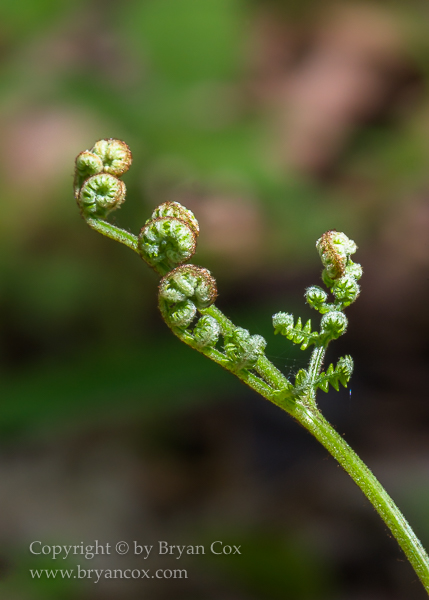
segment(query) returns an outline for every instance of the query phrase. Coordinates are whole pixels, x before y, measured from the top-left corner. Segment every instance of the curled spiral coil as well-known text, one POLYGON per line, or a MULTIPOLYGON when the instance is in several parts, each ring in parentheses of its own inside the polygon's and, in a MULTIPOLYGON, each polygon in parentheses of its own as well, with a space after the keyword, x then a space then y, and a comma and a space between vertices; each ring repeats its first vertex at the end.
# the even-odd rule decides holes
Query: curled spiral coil
POLYGON ((344 233, 331 230, 324 233, 317 241, 316 246, 325 269, 324 274, 324 280, 328 287, 332 286, 334 281, 345 275, 350 256, 356 252, 357 247, 354 241, 349 239, 344 233))
POLYGON ((143 259, 163 276, 173 269, 187 261, 194 255, 199 231, 198 222, 192 212, 176 202, 166 202, 157 207, 140 232, 138 239, 138 250, 143 259))
MULTIPOLYGON (((217 296, 217 290, 215 280, 207 269, 190 264, 179 266, 164 276, 159 285, 159 308, 166 323, 180 338, 182 332, 177 330, 184 330, 190 326, 197 314, 197 310, 201 310, 213 304, 217 296)), ((216 319, 204 314, 198 321, 194 327, 193 331, 188 330, 187 333, 194 345, 199 348, 213 346, 217 343, 220 332, 220 327, 216 319)))
POLYGON ((126 190, 125 185, 119 178, 128 170, 132 162, 132 154, 127 144, 123 141, 111 138, 97 141, 91 149, 81 152, 75 159, 74 194, 84 218, 96 218, 105 219, 110 212, 120 207, 125 199, 126 190))
POLYGON ((100 173, 89 177, 85 180, 80 190, 78 202, 81 209, 85 216, 97 217, 103 219, 113 210, 117 209, 124 202, 126 193, 125 184, 117 178, 107 173, 100 173))
POLYGON ((204 309, 213 304, 217 297, 216 281, 208 270, 194 265, 182 265, 172 270, 162 278, 159 287, 159 306, 163 317, 166 323, 171 327, 177 327, 186 328, 191 324, 198 310, 204 309))
POLYGON ((266 344, 265 339, 258 335, 252 335, 246 330, 239 327, 234 327, 227 332, 222 330, 219 321, 211 315, 205 314, 198 319, 192 329, 192 324, 196 317, 198 311, 202 311, 212 305, 217 297, 216 282, 207 269, 190 264, 179 266, 164 276, 159 285, 159 307, 164 320, 177 336, 190 345, 201 351, 211 351, 216 345, 221 335, 224 337, 223 352, 216 350, 218 362, 230 370, 237 373, 245 369, 253 369, 264 352, 266 344))
POLYGON ((151 218, 147 222, 160 218, 166 218, 164 217, 174 218, 182 221, 190 227, 197 237, 199 234, 199 224, 192 211, 186 208, 178 202, 167 201, 156 207, 152 214, 151 218))
POLYGON ((94 154, 90 151, 87 150, 82 152, 76 157, 75 164, 75 172, 74 185, 75 197, 78 198, 80 189, 86 178, 97 174, 103 171, 103 163, 100 157, 94 154))
POLYGON ((232 365, 234 365, 234 370, 249 369, 254 368, 259 358, 263 356, 266 345, 265 339, 259 335, 251 335, 248 330, 238 327, 237 326, 230 335, 226 335, 224 347, 225 353, 232 365))
POLYGON ((132 155, 130 149, 126 143, 117 139, 110 138, 97 141, 91 151, 95 155, 101 159, 103 164, 103 171, 118 177, 122 176, 130 167, 132 163, 132 155))

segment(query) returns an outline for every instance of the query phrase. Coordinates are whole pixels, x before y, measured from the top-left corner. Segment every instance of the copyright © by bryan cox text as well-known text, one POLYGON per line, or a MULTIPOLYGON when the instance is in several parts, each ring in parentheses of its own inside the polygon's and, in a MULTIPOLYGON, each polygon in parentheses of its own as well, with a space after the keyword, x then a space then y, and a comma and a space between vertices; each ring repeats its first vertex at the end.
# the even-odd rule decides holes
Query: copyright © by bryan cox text
POLYGON ((160 541, 155 544, 149 545, 145 545, 135 541, 129 543, 125 541, 120 541, 115 544, 107 543, 102 544, 96 539, 93 544, 87 544, 82 543, 75 545, 47 545, 38 540, 31 542, 29 549, 33 555, 39 555, 56 559, 65 559, 72 556, 82 556, 89 561, 96 556, 101 555, 109 555, 113 554, 120 555, 133 554, 139 556, 145 560, 153 554, 158 555, 169 555, 179 559, 184 555, 203 555, 209 553, 216 555, 232 555, 241 554, 241 546, 225 544, 221 541, 217 540, 213 542, 207 548, 203 545, 172 545, 165 541, 160 541))

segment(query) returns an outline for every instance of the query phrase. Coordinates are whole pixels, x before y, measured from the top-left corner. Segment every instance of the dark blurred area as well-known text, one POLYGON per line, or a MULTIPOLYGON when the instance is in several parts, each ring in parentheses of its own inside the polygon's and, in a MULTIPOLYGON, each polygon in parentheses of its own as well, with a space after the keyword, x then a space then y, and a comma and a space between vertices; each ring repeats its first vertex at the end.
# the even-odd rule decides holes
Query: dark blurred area
POLYGON ((320 280, 321 267, 314 242, 327 228, 343 231, 360 246, 355 260, 364 266, 361 297, 349 310, 349 331, 332 346, 329 360, 351 353, 356 363, 350 390, 319 395, 322 411, 375 473, 403 511, 423 543, 429 547, 429 409, 427 388, 429 323, 427 304, 429 281, 429 4, 421 0, 405 2, 207 0, 37 1, 19 0, 0 3, 0 176, 2 183, 0 234, 0 575, 5 600, 132 600, 144 597, 156 600, 424 600, 426 593, 397 545, 360 491, 321 446, 289 417, 172 336, 156 310, 157 277, 133 253, 90 230, 80 218, 72 192, 74 157, 102 137, 118 137, 130 144, 135 162, 125 178, 128 199, 113 221, 137 233, 158 203, 176 200, 193 210, 202 228, 195 262, 210 269, 218 281, 218 306, 238 325, 267 337, 267 355, 288 376, 305 366, 308 355, 272 333, 271 315, 281 310, 318 321, 304 303, 304 289, 320 280), (50 545, 131 542, 210 546, 212 540, 241 546, 241 556, 137 557, 99 556, 88 562, 79 556, 57 561, 28 552, 33 539, 50 545), (72 568, 79 564, 84 568, 188 568, 187 580, 31 580, 29 568, 72 568))

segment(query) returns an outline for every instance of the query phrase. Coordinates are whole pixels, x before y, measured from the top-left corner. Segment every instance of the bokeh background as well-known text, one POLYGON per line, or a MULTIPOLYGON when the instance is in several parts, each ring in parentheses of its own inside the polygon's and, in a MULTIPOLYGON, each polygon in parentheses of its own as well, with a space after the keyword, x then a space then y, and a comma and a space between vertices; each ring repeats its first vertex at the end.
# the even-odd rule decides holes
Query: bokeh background
POLYGON ((290 376, 307 363, 307 355, 272 334, 271 315, 280 310, 315 318, 302 299, 305 287, 319 282, 321 266, 313 244, 326 229, 344 230, 360 247, 355 259, 365 267, 360 300, 349 309, 348 334, 332 345, 330 360, 350 352, 356 361, 350 390, 319 395, 323 412, 369 465, 401 507, 425 545, 429 546, 428 282, 429 278, 429 4, 422 0, 404 2, 285 0, 62 0, 3 0, 0 5, 0 148, 1 206, 0 235, 0 572, 3 597, 8 600, 132 600, 144 597, 153 600, 423 600, 427 595, 374 510, 325 450, 289 417, 173 337, 156 311, 157 276, 131 251, 91 231, 80 218, 72 193, 74 156, 105 136, 127 140, 135 160, 125 179, 129 199, 113 219, 136 233, 159 202, 176 199, 194 211, 202 227, 195 262, 211 269, 219 284, 218 306, 239 325, 267 337, 267 355, 290 376), (48 544, 94 543, 129 541, 208 546, 214 540, 242 546, 242 556, 155 557, 147 562, 133 556, 57 561, 31 555, 28 548, 33 539, 48 544), (188 568, 188 580, 33 581, 28 568, 75 567, 88 568, 188 568))

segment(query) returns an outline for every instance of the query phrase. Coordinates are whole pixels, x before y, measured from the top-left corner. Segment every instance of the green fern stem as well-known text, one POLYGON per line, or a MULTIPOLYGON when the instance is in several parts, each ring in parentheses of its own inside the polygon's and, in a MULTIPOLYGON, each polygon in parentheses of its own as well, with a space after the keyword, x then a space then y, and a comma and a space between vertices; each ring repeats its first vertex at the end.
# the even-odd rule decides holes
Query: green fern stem
POLYGON ((293 416, 323 445, 345 470, 366 496, 395 537, 417 574, 429 595, 429 557, 418 538, 397 506, 374 475, 359 457, 323 416, 318 409, 312 409, 305 412, 297 411, 293 416))
POLYGON ((93 229, 99 233, 113 240, 123 244, 138 253, 138 238, 133 234, 115 226, 108 222, 93 218, 86 218, 87 224, 93 229))
POLYGON ((326 347, 323 345, 321 345, 316 347, 311 356, 308 372, 310 385, 314 384, 317 377, 321 371, 324 358, 326 351, 326 347))
POLYGON ((316 378, 320 374, 322 367, 326 351, 326 346, 320 345, 315 348, 312 353, 310 360, 308 371, 308 379, 309 381, 308 394, 306 398, 309 405, 317 410, 316 400, 315 385, 316 378))
POLYGON ((346 331, 347 319, 343 312, 359 295, 358 281, 363 269, 349 258, 356 250, 356 244, 342 233, 334 230, 325 233, 316 243, 324 268, 322 279, 335 298, 334 303, 327 303, 328 294, 317 285, 306 290, 306 302, 322 315, 320 332, 311 331, 310 320, 303 326, 300 318, 295 322, 292 314, 280 313, 273 316, 274 330, 304 349, 314 344, 308 368, 299 370, 294 385, 269 361, 264 352, 266 342, 262 338, 234 325, 214 304, 217 295, 216 282, 207 270, 193 265, 185 264, 195 252, 199 226, 192 212, 175 202, 166 202, 157 207, 137 237, 105 220, 110 212, 120 207, 125 198, 125 185, 118 178, 128 170, 132 159, 128 146, 119 140, 110 139, 97 142, 92 149, 80 153, 76 160, 75 195, 81 214, 91 228, 133 250, 163 278, 159 287, 159 308, 166 323, 179 339, 232 373, 253 390, 289 414, 322 444, 352 478, 375 508, 398 542, 429 594, 429 557, 399 509, 370 470, 323 416, 317 407, 316 392, 319 387, 326 392, 329 385, 339 390, 339 382, 346 386, 353 369, 353 360, 348 356, 339 359, 335 368, 331 364, 323 374, 322 366, 328 344, 346 331), (192 328, 198 311, 202 316, 192 328), (224 337, 223 345, 217 342, 224 337))
MULTIPOLYGON (((258 360, 254 368, 259 377, 263 379, 269 387, 267 388, 268 395, 263 397, 283 407, 283 404, 278 404, 278 393, 276 398, 277 391, 292 387, 288 379, 270 362, 264 354, 258 360)), ((230 333, 235 329, 235 325, 214 305, 209 306, 211 307, 198 311, 202 314, 211 316, 216 319, 220 326, 223 335, 230 333)), ((234 373, 239 376, 239 373, 234 373)), ((250 385, 254 390, 254 387, 250 385)))

